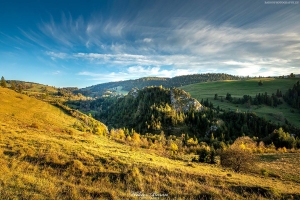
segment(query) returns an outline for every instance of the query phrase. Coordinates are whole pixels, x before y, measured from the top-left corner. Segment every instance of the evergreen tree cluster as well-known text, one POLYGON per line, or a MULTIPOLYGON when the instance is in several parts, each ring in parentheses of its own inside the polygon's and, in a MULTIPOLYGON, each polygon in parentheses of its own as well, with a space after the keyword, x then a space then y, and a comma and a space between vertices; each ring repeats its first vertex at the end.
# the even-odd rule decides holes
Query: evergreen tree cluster
MULTIPOLYGON (((250 96, 251 95, 244 95, 243 98, 233 98, 228 92, 225 99, 233 103, 238 104, 247 104, 248 106, 253 105, 260 105, 264 104, 270 106, 275 107, 283 103, 282 98, 290 105, 294 108, 299 109, 300 107, 300 88, 299 81, 297 81, 297 83, 293 85, 293 87, 287 90, 285 94, 283 95, 282 91, 278 89, 277 89, 276 93, 271 94, 273 95, 268 95, 267 92, 263 93, 256 94, 255 98, 250 96)), ((218 95, 216 93, 214 99, 216 100, 218 99, 218 95)))
POLYGON ((13 90, 16 91, 21 92, 25 89, 30 89, 30 86, 33 84, 25 84, 27 83, 23 81, 13 80, 7 80, 7 82, 3 76, 2 75, 1 82, 1 86, 4 87, 8 87, 13 90))
MULTIPOLYGON (((270 135, 275 129, 279 129, 281 127, 288 132, 296 137, 300 137, 300 129, 290 125, 290 124, 279 125, 258 116, 254 113, 241 113, 230 111, 224 111, 221 113, 216 112, 216 110, 207 107, 204 111, 198 112, 191 111, 186 114, 185 125, 189 127, 188 132, 190 135, 195 136, 199 141, 203 141, 209 144, 218 143, 221 141, 230 143, 239 137, 246 136, 254 137, 262 140, 270 135)), ((267 145, 272 139, 270 140, 266 140, 267 145)))
POLYGON ((282 104, 282 102, 280 98, 282 97, 282 92, 279 90, 277 90, 276 94, 268 95, 267 92, 263 93, 259 93, 254 97, 253 97, 249 95, 245 95, 241 98, 234 98, 230 95, 232 94, 227 93, 225 99, 235 104, 247 104, 248 106, 255 105, 263 105, 261 104, 267 105, 272 107, 276 107, 281 104, 282 104))
POLYGON ((283 132, 285 131, 280 127, 278 130, 276 129, 270 134, 262 140, 266 143, 264 144, 269 144, 273 143, 277 148, 281 148, 285 147, 290 149, 293 148, 300 148, 300 142, 299 135, 295 137, 295 135, 287 132, 283 132))
POLYGON ((246 78, 227 74, 223 73, 207 73, 205 74, 198 74, 188 75, 178 76, 170 79, 169 83, 164 87, 180 87, 186 85, 202 82, 220 81, 223 80, 240 80, 246 78))
POLYGON ((283 97, 286 102, 294 108, 299 109, 300 107, 300 88, 299 81, 297 81, 297 83, 293 85, 293 87, 289 89, 288 90, 286 93, 283 97))
POLYGON ((247 103, 251 105, 260 105, 264 104, 273 107, 275 107, 281 104, 282 104, 282 102, 279 97, 281 97, 281 96, 278 92, 278 95, 273 95, 275 94, 269 95, 266 93, 259 93, 253 98, 249 95, 244 95, 242 99, 239 98, 238 100, 233 103, 243 104, 247 103))
POLYGON ((170 89, 165 89, 161 87, 148 87, 141 90, 134 92, 130 92, 127 96, 119 98, 107 98, 108 100, 101 98, 96 101, 101 109, 101 111, 95 114, 95 118, 106 122, 109 127, 113 127, 117 128, 124 127, 133 128, 137 131, 141 133, 152 132, 159 132, 164 129, 170 126, 172 127, 183 122, 184 120, 184 114, 176 112, 171 106, 170 89))

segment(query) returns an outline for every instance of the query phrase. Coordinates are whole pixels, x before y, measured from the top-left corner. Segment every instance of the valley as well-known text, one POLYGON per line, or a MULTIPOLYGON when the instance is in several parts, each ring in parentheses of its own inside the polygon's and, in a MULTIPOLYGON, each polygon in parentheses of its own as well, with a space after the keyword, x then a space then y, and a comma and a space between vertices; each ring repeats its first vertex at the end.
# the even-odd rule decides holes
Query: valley
POLYGON ((78 0, 46 1, 2 0, 0 9, 0 200, 300 200, 300 22, 299 1, 258 1, 140 0, 78 0))
POLYGON ((33 85, 36 89, 25 89, 20 93, 7 88, 0 88, 1 97, 0 102, 0 160, 1 164, 0 177, 0 196, 4 199, 58 199, 136 199, 142 196, 146 198, 159 197, 165 199, 290 199, 300 198, 300 175, 297 170, 299 157, 299 142, 296 129, 290 127, 289 132, 280 127, 289 127, 285 122, 279 125, 261 118, 268 116, 267 110, 280 110, 286 119, 297 126, 298 110, 285 103, 273 108, 266 105, 259 107, 235 104, 226 100, 214 99, 216 92, 219 98, 230 92, 233 98, 242 98, 245 93, 254 96, 260 91, 270 93, 278 89, 284 91, 299 79, 286 80, 270 79, 264 78, 262 87, 257 85, 258 79, 201 83, 184 86, 180 89, 171 89, 153 86, 142 89, 133 89, 128 95, 121 97, 88 97, 62 89, 49 87, 44 99, 31 94, 43 95, 44 86, 33 85), (238 148, 240 152, 245 151, 256 157, 251 167, 237 171, 222 165, 223 151, 238 148), (238 121, 242 122, 241 127, 235 126, 227 126, 238 121), (259 123, 265 123, 264 128, 260 134, 259 123), (265 112, 251 113, 265 107, 265 112), (255 119, 256 124, 244 119, 255 119), (104 120, 97 121, 92 117, 104 120), (292 114, 291 109, 296 110, 292 114), (237 114, 236 109, 240 110, 237 114))

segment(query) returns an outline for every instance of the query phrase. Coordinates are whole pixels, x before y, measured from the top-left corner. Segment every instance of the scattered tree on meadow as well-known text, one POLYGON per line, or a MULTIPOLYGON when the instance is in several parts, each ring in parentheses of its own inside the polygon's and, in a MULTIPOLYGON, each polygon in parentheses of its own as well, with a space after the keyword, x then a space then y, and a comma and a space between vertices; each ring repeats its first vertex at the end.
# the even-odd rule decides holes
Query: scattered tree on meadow
POLYGON ((218 100, 218 94, 215 94, 214 99, 214 100, 218 100))
POLYGON ((294 73, 292 73, 288 76, 291 78, 295 78, 295 77, 294 73))
POLYGON ((16 83, 13 81, 11 81, 11 88, 12 90, 16 90, 16 83))
POLYGON ((259 87, 260 86, 264 85, 263 84, 261 80, 258 82, 259 87))
POLYGON ((231 102, 233 98, 232 97, 230 93, 228 93, 227 92, 226 97, 225 99, 231 102))
MULTIPOLYGON (((253 153, 247 149, 243 143, 240 145, 234 145, 234 144, 229 148, 225 150, 220 153, 220 162, 223 167, 227 167, 232 169, 236 172, 246 172, 250 170, 254 166, 255 162, 255 157, 253 153)), ((248 140, 248 138, 245 139, 248 140)))

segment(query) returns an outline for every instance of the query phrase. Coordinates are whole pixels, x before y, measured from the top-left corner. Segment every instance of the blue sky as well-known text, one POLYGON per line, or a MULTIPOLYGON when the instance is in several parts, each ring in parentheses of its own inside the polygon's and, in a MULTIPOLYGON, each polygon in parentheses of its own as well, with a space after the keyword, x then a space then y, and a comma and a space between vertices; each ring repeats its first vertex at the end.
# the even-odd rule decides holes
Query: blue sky
POLYGON ((81 1, 77 0, 32 0, 28 1, 20 0, 1 1, 0 12, 0 76, 4 76, 8 80, 20 80, 36 82, 61 87, 71 86, 84 87, 106 82, 133 79, 149 76, 170 77, 198 73, 227 73, 235 75, 265 76, 284 75, 291 73, 300 74, 300 1, 289 1, 285 3, 257 0, 157 0, 120 0, 116 1, 90 0, 81 1))

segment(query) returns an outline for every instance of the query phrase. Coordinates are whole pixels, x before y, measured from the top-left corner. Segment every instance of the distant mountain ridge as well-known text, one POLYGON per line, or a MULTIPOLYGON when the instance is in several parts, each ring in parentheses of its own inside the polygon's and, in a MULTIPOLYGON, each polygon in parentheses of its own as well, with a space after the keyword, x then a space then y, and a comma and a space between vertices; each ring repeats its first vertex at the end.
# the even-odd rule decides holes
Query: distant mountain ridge
POLYGON ((218 81, 225 80, 240 80, 246 78, 244 77, 231 75, 223 73, 207 73, 205 74, 197 74, 178 76, 172 78, 150 77, 145 77, 133 80, 120 81, 104 83, 80 89, 81 90, 77 90, 84 95, 89 96, 101 96, 105 92, 114 88, 121 87, 125 91, 129 91, 133 88, 141 89, 148 86, 162 86, 166 88, 176 87, 180 87, 186 85, 202 82, 218 81))

